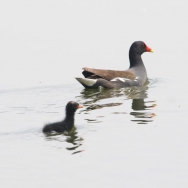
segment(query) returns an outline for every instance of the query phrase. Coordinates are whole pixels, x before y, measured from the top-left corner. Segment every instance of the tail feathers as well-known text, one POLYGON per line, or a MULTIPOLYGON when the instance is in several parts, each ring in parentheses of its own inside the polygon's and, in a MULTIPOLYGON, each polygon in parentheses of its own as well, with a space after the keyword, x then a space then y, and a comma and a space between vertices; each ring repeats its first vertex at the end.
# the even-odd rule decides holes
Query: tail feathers
POLYGON ((79 82, 85 87, 92 87, 97 81, 97 79, 93 79, 83 78, 74 78, 79 82))
POLYGON ((44 126, 42 130, 44 133, 51 132, 52 130, 52 128, 50 124, 48 124, 44 126))

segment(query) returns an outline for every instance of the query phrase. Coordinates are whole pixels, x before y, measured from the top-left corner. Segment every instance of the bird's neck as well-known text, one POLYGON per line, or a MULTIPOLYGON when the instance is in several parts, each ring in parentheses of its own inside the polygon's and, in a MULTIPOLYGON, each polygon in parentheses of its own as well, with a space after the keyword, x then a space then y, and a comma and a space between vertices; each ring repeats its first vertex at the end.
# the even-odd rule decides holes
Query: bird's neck
POLYGON ((74 113, 72 114, 66 114, 65 121, 67 122, 74 123, 74 113))
POLYGON ((130 68, 136 67, 134 66, 140 66, 138 67, 143 66, 144 66, 141 56, 142 55, 135 53, 137 52, 131 52, 130 50, 129 54, 130 66, 130 68))
POLYGON ((71 130, 74 125, 74 115, 70 116, 69 114, 68 116, 66 116, 64 120, 66 127, 67 130, 71 130))

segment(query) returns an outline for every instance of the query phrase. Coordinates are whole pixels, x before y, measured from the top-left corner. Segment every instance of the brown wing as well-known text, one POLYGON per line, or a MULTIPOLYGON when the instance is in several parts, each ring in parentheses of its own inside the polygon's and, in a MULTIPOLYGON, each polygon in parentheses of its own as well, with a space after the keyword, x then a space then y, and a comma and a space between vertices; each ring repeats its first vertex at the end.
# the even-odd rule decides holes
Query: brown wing
POLYGON ((136 78, 136 75, 133 73, 127 70, 124 71, 110 70, 96 69, 84 67, 83 69, 84 71, 82 72, 85 77, 88 78, 103 78, 110 81, 111 80, 118 77, 125 78, 127 78, 133 80, 136 78))

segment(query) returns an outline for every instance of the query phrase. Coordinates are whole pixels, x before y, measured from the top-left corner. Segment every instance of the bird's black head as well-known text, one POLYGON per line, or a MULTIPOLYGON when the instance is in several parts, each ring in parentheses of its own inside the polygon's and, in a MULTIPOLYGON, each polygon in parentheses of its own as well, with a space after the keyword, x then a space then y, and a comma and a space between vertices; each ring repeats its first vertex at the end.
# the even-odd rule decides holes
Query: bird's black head
POLYGON ((140 41, 136 41, 131 45, 130 49, 130 53, 133 52, 138 54, 141 55, 145 52, 153 52, 153 50, 147 46, 144 42, 140 41))
POLYGON ((76 113, 75 112, 78 108, 82 108, 83 106, 73 101, 71 101, 67 103, 66 108, 66 114, 69 115, 76 113))

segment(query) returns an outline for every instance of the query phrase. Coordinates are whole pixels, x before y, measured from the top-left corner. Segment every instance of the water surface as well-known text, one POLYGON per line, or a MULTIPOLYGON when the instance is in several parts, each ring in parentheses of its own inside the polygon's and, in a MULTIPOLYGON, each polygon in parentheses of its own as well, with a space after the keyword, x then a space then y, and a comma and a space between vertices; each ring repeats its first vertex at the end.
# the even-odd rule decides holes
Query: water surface
MULTIPOLYGON (((178 98, 176 103, 171 104, 169 97, 164 95, 171 90, 171 82, 164 79, 158 79, 154 78, 149 80, 147 84, 140 88, 134 88, 111 90, 102 89, 96 90, 87 90, 78 84, 74 84, 5 91, 1 92, 0 97, 3 102, 0 109, 1 117, 1 132, 0 136, 1 160, 1 184, 3 187, 20 186, 60 186, 63 180, 62 184, 69 187, 80 186, 90 186, 94 187, 107 185, 111 187, 117 186, 129 185, 133 187, 141 183, 142 185, 155 187, 155 184, 162 186, 164 182, 160 180, 165 178, 165 182, 170 181, 176 183, 177 177, 179 182, 187 183, 186 166, 187 154, 186 150, 187 144, 187 128, 186 118, 187 108, 185 104, 181 105, 178 98), (83 109, 77 111, 75 118, 75 126, 71 131, 64 134, 57 134, 46 136, 41 132, 43 124, 60 120, 64 117, 64 108, 68 100, 74 100, 84 105, 83 109), (160 89, 163 89, 163 95, 158 94, 160 89), (166 104, 170 107, 165 108, 166 104)), ((176 97, 171 91, 171 98, 176 97)))
POLYGON ((102 0, 78 1, 74 0, 54 1, 49 0, 17 1, 0 1, 0 20, 1 24, 0 37, 0 58, 1 62, 0 77, 0 162, 0 186, 4 188, 21 187, 71 187, 100 187, 157 188, 161 187, 180 188, 188 188, 188 154, 187 150, 188 140, 188 128, 187 119, 188 109, 187 94, 188 90, 187 83, 187 36, 188 30, 187 24, 188 13, 186 0, 143 1, 108 1, 102 0), (149 80, 143 87, 113 90, 86 90, 73 78, 82 76, 81 71, 82 67, 104 68, 109 69, 124 70, 129 67, 128 51, 131 44, 138 40, 142 40, 156 52, 154 53, 144 53, 142 57, 148 73, 149 80), (70 99, 83 104, 85 108, 77 110, 75 118, 75 126, 71 132, 46 136, 41 132, 43 126, 47 123, 58 121, 64 118, 65 106, 70 99))

